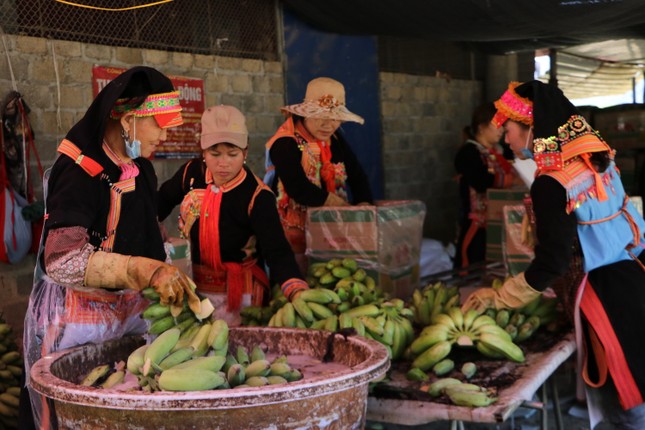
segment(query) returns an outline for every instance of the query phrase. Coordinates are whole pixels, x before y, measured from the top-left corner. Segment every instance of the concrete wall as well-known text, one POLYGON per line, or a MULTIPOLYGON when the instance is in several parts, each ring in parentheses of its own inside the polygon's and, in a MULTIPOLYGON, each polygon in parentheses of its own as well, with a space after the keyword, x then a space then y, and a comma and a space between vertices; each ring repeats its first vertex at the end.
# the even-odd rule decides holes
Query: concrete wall
POLYGON ((461 142, 461 130, 470 120, 473 109, 482 101, 482 86, 480 82, 463 80, 448 80, 443 78, 389 73, 381 73, 381 105, 383 120, 383 157, 386 199, 417 199, 425 202, 427 210, 423 235, 446 242, 453 240, 455 235, 457 208, 457 184, 453 162, 456 151, 461 142))

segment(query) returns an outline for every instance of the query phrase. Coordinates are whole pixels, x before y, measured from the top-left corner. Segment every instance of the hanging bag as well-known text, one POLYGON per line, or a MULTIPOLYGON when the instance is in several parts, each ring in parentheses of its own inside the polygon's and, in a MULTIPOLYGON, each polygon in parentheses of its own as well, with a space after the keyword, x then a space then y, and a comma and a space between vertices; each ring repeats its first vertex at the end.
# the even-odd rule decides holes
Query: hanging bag
POLYGON ((2 152, 0 155, 0 236, 2 239, 0 246, 0 262, 14 264, 23 259, 31 247, 32 239, 31 223, 24 219, 22 215, 22 209, 27 205, 27 201, 19 194, 15 191, 9 182, 5 165, 5 158, 3 133, 0 133, 0 139, 2 152))

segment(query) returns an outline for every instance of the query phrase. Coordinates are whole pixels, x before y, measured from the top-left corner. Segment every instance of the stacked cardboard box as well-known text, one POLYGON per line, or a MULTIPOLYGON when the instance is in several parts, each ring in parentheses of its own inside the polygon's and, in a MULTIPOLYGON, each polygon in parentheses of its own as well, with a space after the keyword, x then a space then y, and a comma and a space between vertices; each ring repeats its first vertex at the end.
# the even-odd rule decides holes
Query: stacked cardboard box
POLYGON ((486 259, 493 261, 503 261, 502 240, 503 224, 504 216, 503 211, 505 205, 522 205, 524 197, 530 192, 527 187, 503 189, 491 189, 487 190, 487 197, 488 201, 487 212, 486 247, 486 259))
POLYGON ((309 209, 307 218, 306 235, 307 246, 306 255, 313 261, 325 261, 330 259, 347 257, 356 259, 361 267, 367 270, 377 281, 378 285, 391 295, 406 299, 419 284, 419 265, 423 226, 426 210, 424 202, 413 201, 380 201, 373 206, 327 207, 309 209))

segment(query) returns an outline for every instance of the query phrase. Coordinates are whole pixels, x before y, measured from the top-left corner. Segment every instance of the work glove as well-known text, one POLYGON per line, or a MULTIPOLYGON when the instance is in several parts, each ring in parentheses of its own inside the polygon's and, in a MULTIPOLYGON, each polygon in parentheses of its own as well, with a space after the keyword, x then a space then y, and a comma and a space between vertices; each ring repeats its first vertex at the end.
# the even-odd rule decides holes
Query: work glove
POLYGON ((153 287, 160 297, 160 303, 170 306, 182 306, 185 294, 190 308, 194 313, 199 313, 201 309, 200 299, 193 290, 190 279, 176 267, 150 258, 124 255, 116 253, 109 253, 102 251, 96 251, 89 258, 85 274, 85 285, 89 287, 120 289, 125 288, 140 291, 148 287, 153 287))
POLYGON ((523 272, 516 276, 508 279, 504 283, 500 288, 482 288, 470 294, 462 306, 462 312, 472 309, 482 312, 489 308, 502 309, 502 308, 513 309, 517 309, 521 308, 539 297, 541 293, 532 288, 527 282, 523 272))
POLYGON ((328 195, 323 205, 324 206, 347 206, 350 204, 349 203, 339 196, 333 193, 328 193, 328 195))

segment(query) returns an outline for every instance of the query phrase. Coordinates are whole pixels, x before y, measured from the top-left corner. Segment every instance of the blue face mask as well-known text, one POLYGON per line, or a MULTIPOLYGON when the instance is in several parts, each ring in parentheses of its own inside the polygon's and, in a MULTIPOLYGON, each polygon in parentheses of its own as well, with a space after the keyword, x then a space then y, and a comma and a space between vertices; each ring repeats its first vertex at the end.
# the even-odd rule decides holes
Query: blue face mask
POLYGON ((122 136, 124 140, 125 145, 126 155, 131 159, 135 159, 141 157, 141 142, 136 139, 136 118, 133 118, 133 138, 134 139, 130 140, 128 135, 124 130, 122 136))
POLYGON ((135 140, 130 141, 126 140, 125 145, 126 155, 131 159, 135 159, 141 157, 141 143, 140 141, 135 139, 135 140))
POLYGON ((534 157, 532 150, 529 150, 528 147, 529 142, 532 136, 532 128, 531 128, 528 133, 525 145, 525 147, 520 150, 521 156, 522 154, 523 159, 533 159, 534 157))

